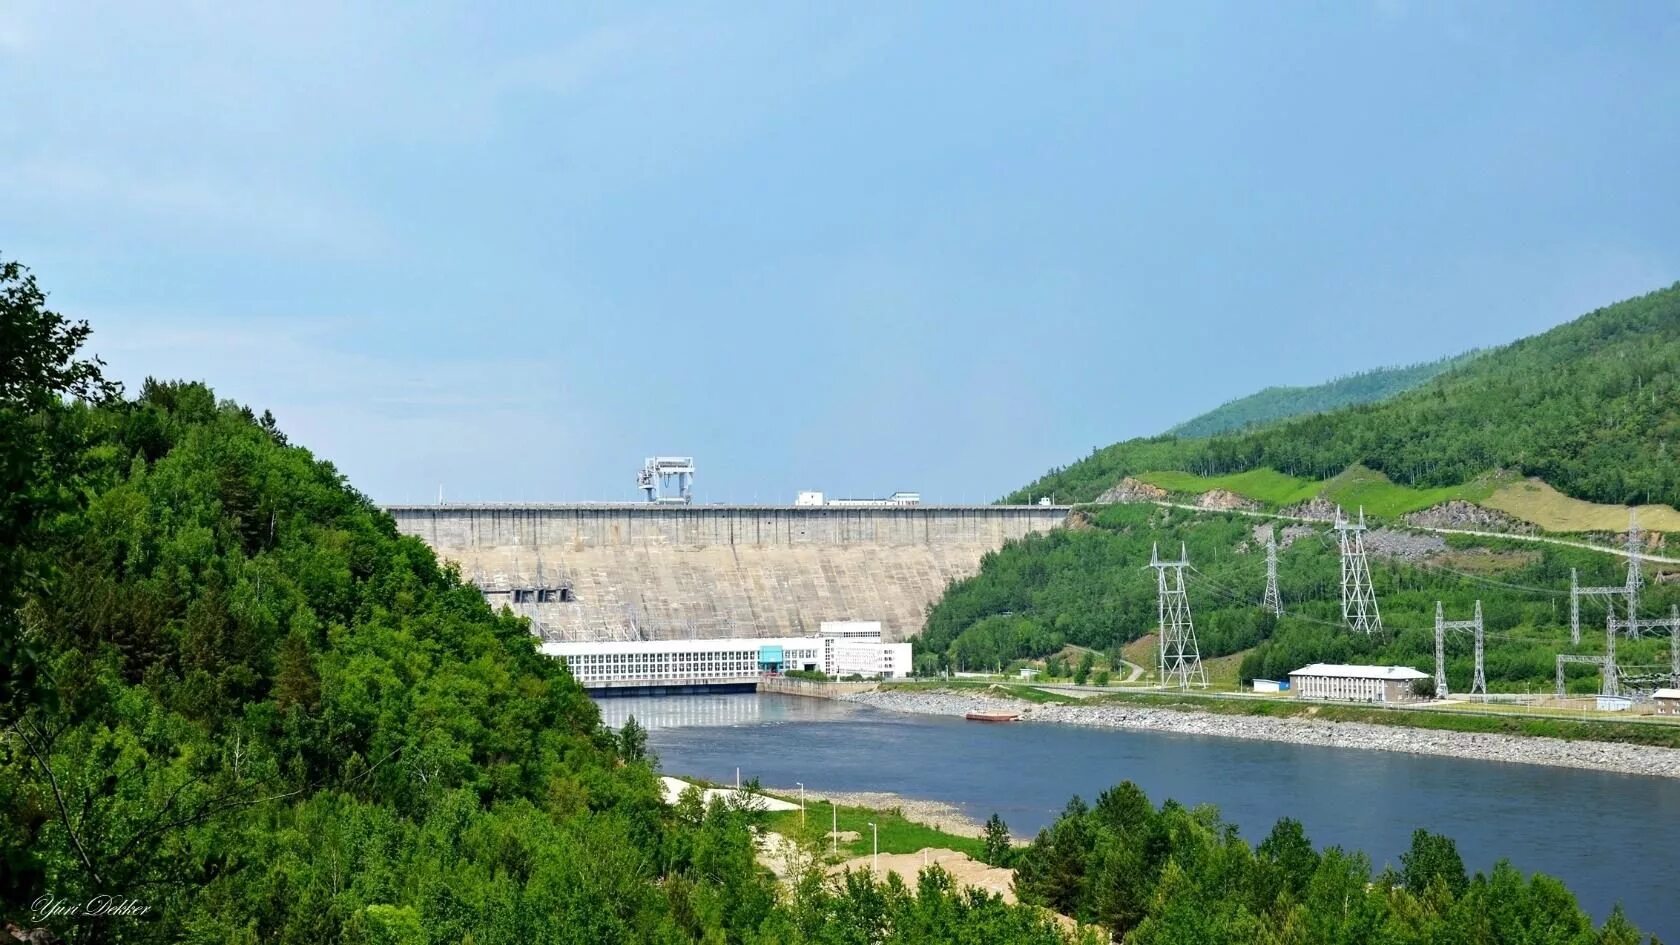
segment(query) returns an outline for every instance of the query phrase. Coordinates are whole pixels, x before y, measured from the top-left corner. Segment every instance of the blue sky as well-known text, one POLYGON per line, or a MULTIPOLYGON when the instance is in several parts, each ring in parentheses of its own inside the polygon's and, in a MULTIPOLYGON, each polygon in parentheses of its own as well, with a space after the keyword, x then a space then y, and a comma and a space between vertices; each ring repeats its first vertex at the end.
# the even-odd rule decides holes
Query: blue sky
POLYGON ((799 488, 858 495, 913 488, 936 500, 988 500, 1104 443, 1152 432, 1270 383, 1301 383, 1501 342, 1680 278, 1680 3, 1364 4, 854 4, 824 11, 790 4, 461 6, 193 5, 164 9, 0 2, 0 253, 31 265, 61 311, 93 322, 95 349, 130 383, 148 375, 196 378, 261 409, 381 500, 546 500, 635 498, 633 471, 652 452, 695 454, 701 500, 789 500, 799 488))

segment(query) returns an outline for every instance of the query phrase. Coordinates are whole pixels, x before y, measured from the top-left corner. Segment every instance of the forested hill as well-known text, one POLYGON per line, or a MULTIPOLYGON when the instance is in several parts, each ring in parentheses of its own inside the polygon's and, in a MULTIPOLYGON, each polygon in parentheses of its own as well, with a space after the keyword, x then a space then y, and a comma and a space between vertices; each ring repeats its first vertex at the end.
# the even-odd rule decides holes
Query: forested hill
POLYGON ((306 450, 289 443, 272 418, 217 399, 200 383, 147 383, 136 399, 123 399, 77 351, 88 329, 54 315, 21 266, 0 262, 0 847, 0 926, 27 942, 366 945, 717 943, 825 945, 864 941, 1062 945, 1067 939, 1038 911, 926 881, 916 892, 854 876, 841 886, 809 867, 797 901, 778 899, 775 878, 755 861, 752 811, 690 797, 667 808, 638 727, 612 732, 562 663, 540 655, 525 619, 490 611, 481 594, 306 450))
POLYGON ((1010 502, 1047 494, 1059 501, 1090 501, 1125 476, 1152 470, 1181 470, 1209 476, 1265 468, 1304 478, 1323 481, 1359 463, 1408 486, 1460 485, 1496 468, 1542 478, 1568 495, 1599 502, 1680 504, 1680 467, 1674 453, 1680 446, 1680 284, 1600 309, 1549 331, 1488 352, 1466 364, 1385 401, 1289 420, 1258 430, 1204 438, 1158 437, 1117 443, 1050 474, 1007 498, 1010 502))
POLYGON ((1476 357, 1481 351, 1472 352, 1407 366, 1379 368, 1337 378, 1321 384, 1309 386, 1274 386, 1231 401, 1168 430, 1167 434, 1183 437, 1204 437, 1259 427, 1276 421, 1345 407, 1376 402, 1413 388, 1476 357))

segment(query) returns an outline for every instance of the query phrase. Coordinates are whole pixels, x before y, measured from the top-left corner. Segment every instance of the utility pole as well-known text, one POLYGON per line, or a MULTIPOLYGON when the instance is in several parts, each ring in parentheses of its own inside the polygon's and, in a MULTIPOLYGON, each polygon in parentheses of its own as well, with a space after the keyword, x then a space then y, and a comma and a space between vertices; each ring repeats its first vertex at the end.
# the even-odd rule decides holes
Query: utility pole
POLYGON ((1159 558, 1158 545, 1153 546, 1150 566, 1157 572, 1159 634, 1158 663, 1161 685, 1165 687, 1174 683, 1181 689, 1187 689, 1193 683, 1202 689, 1207 687, 1206 673, 1201 661, 1184 580, 1184 571, 1189 565, 1185 547, 1181 542, 1181 557, 1175 561, 1164 561, 1159 558), (1167 575, 1169 569, 1174 573, 1170 584, 1167 575))
POLYGON ((1346 519, 1338 505, 1334 527, 1339 534, 1341 561, 1341 589, 1344 620, 1352 631, 1369 634, 1382 632, 1382 624, 1363 541, 1363 534, 1367 528, 1362 506, 1357 524, 1346 519))
POLYGON ((1281 600, 1278 587, 1277 562, 1277 547, 1274 527, 1267 538, 1267 581, 1265 593, 1263 600, 1263 607, 1275 616, 1282 616, 1281 600))
POLYGON ((1486 687, 1484 667, 1483 624, 1481 601, 1477 600, 1473 619, 1447 622, 1444 618, 1444 607, 1442 601, 1437 601, 1435 628, 1435 683, 1437 699, 1446 699, 1449 693, 1444 661, 1445 649, 1444 643, 1446 630, 1472 630, 1474 637, 1474 666, 1473 677, 1469 694, 1473 696, 1478 693, 1486 697, 1486 687))

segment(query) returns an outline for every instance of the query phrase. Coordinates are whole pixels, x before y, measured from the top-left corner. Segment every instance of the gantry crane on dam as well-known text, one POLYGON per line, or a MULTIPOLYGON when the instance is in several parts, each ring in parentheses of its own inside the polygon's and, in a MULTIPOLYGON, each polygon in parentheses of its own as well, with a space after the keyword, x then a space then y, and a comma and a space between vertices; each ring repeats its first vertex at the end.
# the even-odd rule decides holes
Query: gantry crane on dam
POLYGON ((646 494, 647 501, 658 504, 690 504, 692 500, 692 486, 695 473, 694 457, 656 456, 647 458, 637 476, 638 487, 646 494), (674 479, 676 488, 676 494, 666 494, 674 479))

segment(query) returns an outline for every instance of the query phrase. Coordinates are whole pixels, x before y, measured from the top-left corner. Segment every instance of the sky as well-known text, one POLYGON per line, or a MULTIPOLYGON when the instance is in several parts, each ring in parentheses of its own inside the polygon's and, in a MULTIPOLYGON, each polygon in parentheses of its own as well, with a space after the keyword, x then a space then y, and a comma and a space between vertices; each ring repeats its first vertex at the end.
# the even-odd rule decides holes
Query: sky
POLYGON ((988 501, 1104 444, 1154 432, 1269 384, 1301 384, 1501 343, 1680 279, 1680 3, 1482 3, 706 4, 218 4, 90 6, 0 1, 0 255, 30 265, 58 311, 93 325, 92 349, 132 388, 147 376, 198 379, 259 411, 384 502, 636 500, 635 470, 654 453, 696 456, 698 501, 789 501, 803 488, 859 497, 913 489, 931 501, 988 501))

